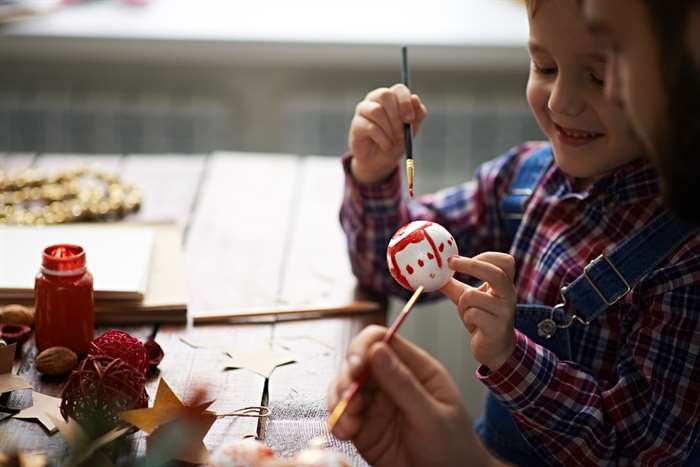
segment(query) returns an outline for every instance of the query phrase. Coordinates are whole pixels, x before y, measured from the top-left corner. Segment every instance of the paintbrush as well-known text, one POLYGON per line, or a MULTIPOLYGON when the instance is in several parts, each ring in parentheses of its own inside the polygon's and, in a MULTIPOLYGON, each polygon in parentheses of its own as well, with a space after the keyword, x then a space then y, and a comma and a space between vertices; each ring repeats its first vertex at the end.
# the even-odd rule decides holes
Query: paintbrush
MULTIPOLYGON (((406 172, 409 196, 413 199, 414 193, 414 173, 415 169, 413 157, 412 124, 408 123, 404 123, 404 136, 406 160, 406 172)), ((404 44, 401 49, 402 53, 402 81, 405 86, 410 89, 410 73, 408 65, 407 48, 404 44)))
MULTIPOLYGON (((365 371, 351 386, 347 396, 340 400, 333 410, 328 419, 327 423, 328 429, 332 432, 338 422, 351 401, 357 394, 364 383, 369 377, 369 373, 365 371)), ((395 320, 383 338, 383 342, 388 344, 399 329, 412 309, 418 299, 424 290, 424 286, 419 286, 415 291, 395 320)))

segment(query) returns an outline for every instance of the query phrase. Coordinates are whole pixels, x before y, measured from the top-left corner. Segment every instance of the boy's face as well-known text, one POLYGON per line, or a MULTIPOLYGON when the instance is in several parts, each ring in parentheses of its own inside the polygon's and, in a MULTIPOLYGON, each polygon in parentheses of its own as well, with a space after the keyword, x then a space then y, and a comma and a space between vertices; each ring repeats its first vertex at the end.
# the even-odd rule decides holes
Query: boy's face
POLYGON ((536 11, 530 16, 530 33, 529 50, 531 58, 531 68, 527 91, 528 101, 538 123, 553 144, 555 160, 564 172, 572 176, 587 180, 595 179, 643 154, 642 147, 633 133, 620 105, 606 98, 604 92, 606 57, 600 53, 602 45, 587 31, 576 0, 549 0, 539 2, 536 11))
POLYGON ((700 143, 700 2, 696 1, 689 14, 684 16, 688 24, 675 28, 678 37, 668 37, 664 49, 655 25, 665 18, 653 17, 648 2, 643 0, 584 0, 584 11, 590 30, 603 41, 610 56, 608 94, 613 100, 621 100, 637 133, 643 141, 662 176, 666 201, 675 212, 688 219, 700 221, 700 206, 697 202, 696 180, 700 171, 700 155, 697 148, 700 143))

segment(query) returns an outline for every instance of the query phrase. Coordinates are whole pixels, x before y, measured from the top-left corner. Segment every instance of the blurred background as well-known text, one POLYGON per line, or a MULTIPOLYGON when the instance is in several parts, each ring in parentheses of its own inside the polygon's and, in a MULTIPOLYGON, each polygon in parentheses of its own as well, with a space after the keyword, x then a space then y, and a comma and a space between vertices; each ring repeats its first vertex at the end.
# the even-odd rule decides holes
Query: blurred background
MULTIPOLYGON (((476 166, 524 140, 542 138, 524 99, 528 65, 526 50, 527 25, 524 7, 514 0, 435 0, 431 1, 315 0, 241 2, 233 0, 102 0, 63 2, 55 0, 0 0, 0 99, 0 152, 88 154, 206 154, 218 150, 324 155, 336 158, 346 150, 347 129, 355 106, 369 90, 400 81, 400 44, 408 44, 413 88, 429 107, 429 117, 415 143, 419 194, 470 179, 476 166)), ((470 357, 467 335, 452 307, 445 303, 419 308, 402 333, 441 359, 458 383, 474 416, 481 413, 483 389, 473 376, 475 364, 470 357)))

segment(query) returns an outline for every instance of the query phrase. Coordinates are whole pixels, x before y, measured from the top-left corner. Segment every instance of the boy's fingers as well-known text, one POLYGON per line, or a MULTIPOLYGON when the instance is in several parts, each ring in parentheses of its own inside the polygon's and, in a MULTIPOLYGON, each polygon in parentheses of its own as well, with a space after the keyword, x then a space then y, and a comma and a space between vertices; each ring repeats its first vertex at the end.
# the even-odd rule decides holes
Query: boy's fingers
POLYGON ((459 305, 459 300, 462 294, 469 286, 461 282, 454 278, 451 278, 439 291, 449 298, 455 305, 459 305))
POLYGON ((402 141, 403 135, 403 120, 400 115, 399 102, 395 93, 390 90, 385 88, 383 92, 379 93, 375 98, 377 102, 381 103, 387 113, 392 127, 392 131, 398 140, 402 141))
POLYGON ((381 104, 371 101, 363 101, 356 106, 356 114, 370 121, 380 127, 395 146, 402 140, 395 138, 393 128, 388 116, 384 108, 381 104))
POLYGON ((390 139, 381 127, 361 116, 356 116, 353 125, 355 128, 355 136, 361 136, 363 135, 368 138, 380 147, 383 152, 389 153, 394 146, 390 139))
POLYGON ((471 308, 477 308, 481 309, 485 312, 497 317, 501 314, 499 308, 499 299, 494 297, 487 293, 474 288, 466 291, 461 295, 458 305, 459 310, 467 310, 471 308))
POLYGON ((419 97, 415 94, 411 96, 413 108, 416 115, 416 119, 413 125, 413 130, 414 136, 417 134, 423 122, 427 116, 427 109, 421 102, 419 97))
POLYGON ((416 117, 411 100, 411 92, 404 84, 396 84, 390 88, 397 97, 399 105, 399 112, 403 123, 412 123, 416 117))
POLYGON ((499 252, 484 252, 474 257, 473 259, 487 262, 496 266, 503 270, 512 282, 514 280, 515 272, 515 261, 514 257, 508 254, 499 252))
POLYGON ((449 267, 459 272, 473 276, 483 281, 488 282, 494 292, 501 298, 514 298, 514 288, 513 283, 504 270, 492 264, 471 258, 455 256, 448 259, 449 267))

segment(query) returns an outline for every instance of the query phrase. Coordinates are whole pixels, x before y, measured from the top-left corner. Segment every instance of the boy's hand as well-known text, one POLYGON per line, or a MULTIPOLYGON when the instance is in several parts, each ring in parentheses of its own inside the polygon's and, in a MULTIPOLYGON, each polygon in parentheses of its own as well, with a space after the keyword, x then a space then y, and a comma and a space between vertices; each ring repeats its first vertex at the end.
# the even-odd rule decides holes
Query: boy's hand
POLYGON ((374 183, 382 181, 394 170, 404 151, 404 123, 413 123, 413 133, 416 134, 427 114, 427 109, 416 94, 412 94, 404 84, 397 84, 389 88, 381 88, 371 91, 356 107, 349 133, 349 149, 353 156, 351 168, 354 177, 361 183, 374 183))
POLYGON ((514 317, 517 297, 513 281, 515 273, 515 261, 513 257, 504 253, 486 252, 472 258, 456 256, 449 258, 448 263, 449 267, 456 271, 485 281, 480 287, 476 288, 467 285, 453 278, 440 291, 450 298, 457 306, 459 314, 471 336, 471 350, 476 360, 485 365, 492 371, 496 371, 511 355, 515 346, 514 317))

